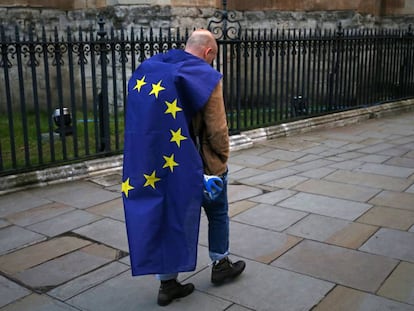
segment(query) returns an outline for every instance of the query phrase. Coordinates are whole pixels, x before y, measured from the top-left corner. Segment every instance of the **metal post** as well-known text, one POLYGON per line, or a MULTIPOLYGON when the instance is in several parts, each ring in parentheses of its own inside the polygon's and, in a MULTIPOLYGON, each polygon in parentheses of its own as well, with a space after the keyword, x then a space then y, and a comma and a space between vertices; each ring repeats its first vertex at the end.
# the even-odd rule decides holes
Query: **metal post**
POLYGON ((99 18, 98 25, 99 23, 99 31, 96 33, 99 37, 100 47, 99 51, 100 51, 101 78, 101 91, 98 98, 99 100, 99 118, 100 140, 100 151, 110 151, 110 142, 109 119, 108 87, 107 62, 107 54, 106 37, 107 33, 104 28, 105 23, 103 18, 99 18))

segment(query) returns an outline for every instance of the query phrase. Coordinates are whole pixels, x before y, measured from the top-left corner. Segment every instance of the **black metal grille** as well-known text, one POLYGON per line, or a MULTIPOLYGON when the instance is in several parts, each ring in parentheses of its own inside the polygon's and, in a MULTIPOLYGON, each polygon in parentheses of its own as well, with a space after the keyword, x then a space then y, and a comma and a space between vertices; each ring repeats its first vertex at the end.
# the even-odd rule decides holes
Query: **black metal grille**
MULTIPOLYGON (((123 150, 123 114, 127 89, 127 81, 133 70, 143 61, 153 55, 174 48, 183 48, 189 31, 141 29, 106 31, 101 19, 98 31, 71 30, 47 32, 42 28, 38 32, 34 26, 24 32, 16 27, 12 34, 0 25, 0 175, 119 153, 123 150)), ((414 97, 414 37, 411 27, 405 30, 345 30, 340 27, 334 30, 241 30, 238 24, 227 27, 229 21, 225 20, 226 24, 218 34, 219 55, 214 66, 223 73, 223 84, 229 127, 232 133, 327 113, 414 97)))

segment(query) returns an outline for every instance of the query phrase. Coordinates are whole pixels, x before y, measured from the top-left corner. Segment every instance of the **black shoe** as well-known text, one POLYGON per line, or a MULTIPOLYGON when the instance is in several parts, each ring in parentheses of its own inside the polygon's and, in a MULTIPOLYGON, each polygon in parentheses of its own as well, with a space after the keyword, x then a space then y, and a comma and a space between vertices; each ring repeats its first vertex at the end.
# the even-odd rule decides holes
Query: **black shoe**
POLYGON ((212 283, 218 285, 228 281, 232 280, 238 276, 244 271, 245 267, 245 261, 238 261, 233 264, 227 256, 219 261, 214 263, 212 270, 211 281, 212 283))
POLYGON ((157 303, 161 306, 165 306, 171 303, 175 299, 184 297, 190 294, 194 291, 194 285, 190 283, 182 285, 174 279, 173 280, 161 281, 160 289, 159 290, 157 303))

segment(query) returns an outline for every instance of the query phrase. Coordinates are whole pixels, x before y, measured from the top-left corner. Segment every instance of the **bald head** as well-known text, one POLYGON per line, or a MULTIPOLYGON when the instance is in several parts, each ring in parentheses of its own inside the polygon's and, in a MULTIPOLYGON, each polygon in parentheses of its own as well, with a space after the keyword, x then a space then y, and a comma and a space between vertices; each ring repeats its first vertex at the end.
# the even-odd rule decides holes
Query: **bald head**
POLYGON ((210 31, 203 29, 199 29, 194 31, 188 39, 186 44, 185 51, 194 55, 204 60, 208 63, 212 63, 212 61, 216 58, 218 49, 216 41, 214 37, 210 31))

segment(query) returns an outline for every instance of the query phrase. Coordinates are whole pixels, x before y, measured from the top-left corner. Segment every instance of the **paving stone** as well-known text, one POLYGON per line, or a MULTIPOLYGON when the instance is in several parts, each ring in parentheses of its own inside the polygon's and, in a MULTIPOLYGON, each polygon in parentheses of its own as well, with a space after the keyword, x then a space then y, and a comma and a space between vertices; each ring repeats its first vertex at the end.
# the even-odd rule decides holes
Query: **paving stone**
POLYGON ((75 210, 56 217, 28 226, 27 228, 36 232, 41 233, 50 237, 56 236, 82 226, 88 224, 101 218, 101 217, 91 213, 81 210, 75 210))
POLYGON ((30 294, 31 292, 25 288, 15 283, 0 275, 0 308, 12 302, 30 294))
MULTIPOLYGON (((317 160, 322 158, 323 157, 319 155, 309 154, 295 161, 298 163, 305 163, 317 160)), ((291 164, 290 166, 292 166, 291 164)))
POLYGON ((386 176, 375 174, 359 172, 348 171, 342 170, 338 170, 327 176, 324 178, 327 180, 345 183, 370 187, 381 189, 396 191, 402 191, 408 187, 412 183, 404 178, 399 178, 386 176))
POLYGON ((414 305, 414 264, 406 262, 401 262, 382 286, 378 292, 378 296, 379 295, 413 305, 414 305))
POLYGON ((0 230, 0 256, 14 250, 18 249, 26 245, 29 245, 46 239, 46 236, 15 226, 10 226, 0 230))
POLYGON ((348 160, 346 161, 341 161, 343 162, 336 163, 329 165, 329 167, 338 169, 347 170, 351 170, 359 167, 365 163, 357 160, 348 160))
POLYGON ((195 283, 196 288, 213 296, 218 297, 256 311, 264 311, 309 310, 321 300, 332 288, 334 284, 307 276, 284 270, 274 267, 247 260, 246 263, 246 269, 240 277, 235 281, 224 286, 213 286, 210 282, 210 272, 207 268, 188 280, 195 283))
POLYGON ((285 161, 294 161, 304 156, 305 154, 306 153, 290 151, 278 149, 274 149, 272 150, 262 154, 261 156, 275 160, 275 159, 285 161))
MULTIPOLYGON (((230 252, 236 255, 266 263, 269 263, 299 242, 301 239, 296 237, 290 236, 286 234, 272 231, 231 221, 230 224, 230 252)), ((200 230, 200 235, 199 242, 201 245, 208 246, 208 241, 207 230, 200 230)), ((202 224, 203 228, 207 228, 206 219, 202 219, 202 224)))
POLYGON ((342 230, 348 226, 351 222, 340 219, 329 217, 311 214, 299 221, 288 229, 287 228, 286 233, 297 236, 313 240, 321 241, 322 242, 328 239, 338 231, 342 230))
POLYGON ((364 224, 356 223, 352 222, 342 229, 336 232, 324 241, 327 243, 348 248, 357 249, 372 236, 374 232, 378 230, 378 227, 373 226, 364 224))
POLYGON ((119 174, 110 174, 108 175, 104 175, 96 177, 90 178, 91 181, 99 185, 106 187, 115 186, 113 185, 121 184, 122 180, 122 176, 119 174))
POLYGON ((95 214, 105 217, 107 217, 121 221, 125 222, 124 210, 123 206, 122 197, 117 198, 117 199, 105 202, 86 209, 86 211, 95 214))
POLYGON ((229 204, 229 216, 230 218, 243 212, 257 205, 257 203, 255 202, 250 201, 246 200, 241 200, 243 201, 239 201, 232 203, 229 204))
POLYGON ((359 158, 360 161, 362 156, 363 157, 365 154, 353 151, 348 151, 346 152, 340 153, 339 152, 337 156, 342 159, 348 160, 352 159, 359 158))
POLYGON ((409 230, 409 232, 414 232, 414 224, 409 230))
POLYGON ((413 306, 412 306, 387 299, 367 293, 362 292, 357 290, 341 286, 337 286, 321 303, 312 310, 317 311, 333 311, 331 310, 340 311, 368 311, 366 310, 385 311, 395 310, 402 311, 413 311, 413 306))
POLYGON ((250 311, 252 310, 239 305, 234 304, 229 308, 225 310, 228 311, 250 311))
POLYGON ((266 171, 253 168, 244 168, 230 175, 229 174, 229 179, 232 180, 239 180, 245 178, 251 177, 252 176, 256 176, 265 173, 266 171))
POLYGON ((126 252, 130 252, 129 251, 126 233, 126 228, 124 223, 116 220, 108 219, 103 219, 90 224, 85 226, 74 231, 74 232, 78 234, 112 247, 126 252))
POLYGON ((363 164, 359 167, 354 170, 363 172, 376 174, 394 177, 406 178, 413 174, 414 173, 414 169, 392 165, 377 164, 371 163, 367 163, 363 164))
POLYGON ((276 180, 280 178, 296 174, 296 171, 289 168, 282 168, 284 169, 279 169, 277 170, 264 173, 239 180, 242 183, 250 185, 256 185, 265 184, 272 185, 271 181, 276 180))
POLYGON ((297 192, 289 190, 283 189, 282 190, 278 190, 254 197, 250 199, 251 201, 273 205, 274 205, 281 201, 294 195, 297 192))
POLYGON ((408 193, 414 193, 414 184, 405 191, 408 193))
MULTIPOLYGON (((409 148, 408 150, 405 146, 397 147, 399 146, 395 146, 392 148, 388 149, 378 152, 381 154, 396 157, 396 158, 404 155, 409 151, 411 150, 409 148)), ((399 165, 399 160, 394 161, 390 161, 395 163, 390 163, 388 164, 402 166, 407 166, 403 164, 406 162, 403 160, 399 165)), ((412 166, 412 160, 410 164, 410 162, 405 163, 408 165, 407 167, 414 167, 414 166, 412 166)))
POLYGON ((47 261, 78 249, 92 243, 92 242, 80 239, 76 237, 63 236, 23 248, 23 249, 4 255, 0 257, 0 270, 10 275, 17 273, 47 261))
POLYGON ((361 215, 371 207, 371 205, 357 202, 323 196, 319 195, 303 193, 299 193, 277 204, 280 206, 312 213, 349 220, 354 220, 361 215))
POLYGON ((303 176, 316 179, 322 178, 330 174, 336 170, 336 169, 324 167, 319 168, 315 169, 300 173, 301 176, 303 176))
POLYGON ((232 157, 232 163, 236 163, 237 164, 255 168, 265 165, 275 160, 271 158, 262 157, 257 155, 250 155, 243 153, 244 154, 237 155, 232 157))
POLYGON ((390 156, 380 155, 374 154, 370 154, 368 155, 362 156, 358 158, 358 161, 373 163, 383 163, 389 159, 390 159, 390 156))
POLYGON ((260 204, 232 218, 232 220, 243 223, 276 231, 282 231, 306 216, 308 214, 304 212, 296 211, 280 207, 267 204, 260 204))
POLYGON ((0 197, 0 217, 5 217, 11 214, 31 209, 40 206, 45 205, 52 202, 50 200, 38 197, 31 194, 31 193, 19 191, 17 192, 1 196, 0 197))
POLYGON ((42 197, 46 197, 51 200, 58 202, 63 203, 70 206, 83 209, 89 207, 111 200, 115 199, 119 197, 119 193, 114 193, 114 192, 105 190, 90 182, 79 181, 74 183, 66 183, 63 185, 56 185, 47 187, 41 190, 33 190, 33 192, 42 197))
POLYGON ((316 169, 317 168, 325 167, 335 163, 335 162, 323 159, 319 159, 319 160, 312 161, 301 164, 296 165, 292 167, 295 170, 299 172, 303 172, 316 169))
POLYGON ((358 222, 379 226, 403 230, 409 229, 414 223, 414 211, 411 211, 393 208, 381 207, 374 207, 365 214, 358 219, 358 222))
POLYGON ((51 298, 45 295, 33 294, 27 296, 20 300, 3 308, 2 311, 41 311, 45 310, 50 311, 77 311, 77 309, 64 303, 57 300, 51 298))
POLYGON ((250 186, 242 185, 228 185, 228 202, 231 203, 246 199, 262 194, 262 190, 250 186))
POLYGON ((286 189, 292 188, 293 187, 307 180, 308 180, 308 178, 295 175, 296 176, 290 176, 282 178, 277 179, 265 184, 264 185, 286 189))
POLYGON ((392 259, 335 246, 307 240, 304 240, 289 251, 274 261, 271 265, 320 278, 342 285, 370 292, 375 292, 398 263, 398 261, 392 259))
POLYGON ((414 194, 389 191, 383 191, 369 201, 369 203, 380 206, 394 207, 414 211, 414 194))
MULTIPOLYGON (((159 286, 159 282, 152 276, 132 277, 129 271, 127 271, 68 300, 67 302, 74 306, 83 310, 89 310, 110 311, 114 310, 131 311, 142 310, 149 311, 163 309, 157 305, 156 300, 159 286)), ((221 311, 226 309, 233 303, 210 295, 197 291, 188 296, 177 300, 172 304, 168 306, 168 310, 179 311, 191 311, 195 310, 206 311, 221 311)), ((195 284, 197 290, 199 285, 195 284)))
POLYGON ((68 212, 74 210, 74 208, 60 203, 52 203, 37 207, 24 211, 9 215, 5 218, 11 223, 16 224, 20 226, 27 226, 39 222, 49 219, 54 217, 68 212))
POLYGON ((343 183, 312 179, 298 185, 293 189, 299 191, 317 194, 344 199, 362 202, 366 202, 377 194, 382 190, 378 189, 361 186, 357 186, 343 183))
POLYGON ((0 229, 4 228, 11 225, 12 224, 7 221, 2 219, 0 219, 0 220, 0 229))
POLYGON ((376 232, 374 236, 369 239, 360 249, 360 250, 371 253, 386 256, 392 258, 414 262, 414 233, 384 228, 382 228, 376 232))
POLYGON ((278 160, 274 161, 265 165, 258 167, 262 170, 268 171, 272 171, 288 167, 293 165, 293 163, 288 161, 285 161, 278 160))
POLYGON ((49 295, 63 301, 73 297, 101 283, 122 273, 129 269, 128 266, 118 262, 113 262, 101 268, 79 277, 60 286, 48 292, 48 296, 49 295))
POLYGON ((392 158, 385 163, 389 165, 393 165, 400 166, 410 168, 414 168, 414 159, 410 158, 400 157, 394 157, 392 158))
POLYGON ((381 151, 394 147, 394 145, 387 143, 381 143, 377 144, 364 148, 357 150, 360 152, 370 154, 376 154, 380 152, 381 151))
POLYGON ((21 272, 14 275, 14 277, 30 287, 42 290, 47 290, 51 287, 57 286, 81 275, 96 269, 106 264, 111 261, 108 259, 90 254, 81 250, 78 250, 73 252, 21 272))

